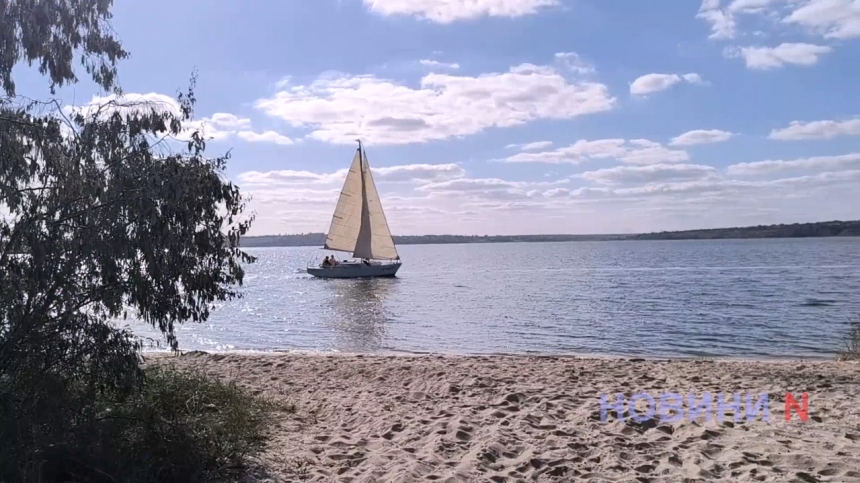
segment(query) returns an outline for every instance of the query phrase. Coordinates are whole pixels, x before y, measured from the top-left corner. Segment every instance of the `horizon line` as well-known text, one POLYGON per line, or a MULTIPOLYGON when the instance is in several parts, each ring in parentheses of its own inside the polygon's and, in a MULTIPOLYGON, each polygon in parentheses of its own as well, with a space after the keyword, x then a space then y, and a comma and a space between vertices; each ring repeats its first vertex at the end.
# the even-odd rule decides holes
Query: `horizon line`
MULTIPOLYGON (((747 229, 784 226, 801 225, 808 225, 836 223, 860 223, 860 220, 829 220, 827 221, 764 224, 741 226, 735 226, 715 228, 696 228, 680 230, 666 230, 643 232, 615 233, 587 233, 583 234, 565 233, 512 234, 485 234, 481 235, 475 234, 453 234, 449 233, 437 234, 405 235, 391 235, 395 237, 422 237, 437 236, 460 237, 510 237, 527 236, 531 237, 544 236, 631 236, 647 234, 676 233, 716 230, 747 229)), ((243 238, 249 238, 273 236, 289 236, 326 235, 326 232, 308 232, 304 233, 276 234, 252 235, 244 235, 243 238)))

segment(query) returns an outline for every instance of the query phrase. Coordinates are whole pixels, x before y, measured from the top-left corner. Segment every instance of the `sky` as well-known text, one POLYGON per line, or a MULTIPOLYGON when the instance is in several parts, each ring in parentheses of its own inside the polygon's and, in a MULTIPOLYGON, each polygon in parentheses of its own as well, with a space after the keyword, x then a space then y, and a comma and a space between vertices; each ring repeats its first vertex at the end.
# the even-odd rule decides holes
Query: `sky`
MULTIPOLYGON (((120 83, 129 98, 170 102, 198 69, 196 117, 210 141, 206 151, 213 155, 232 151, 227 176, 252 198, 248 206, 256 217, 250 235, 326 232, 358 139, 362 139, 393 235, 452 234, 627 233, 860 218, 860 0, 659 0, 294 0, 259 2, 232 0, 151 0, 147 2, 115 2, 112 24, 131 57, 120 64, 120 83)), ((105 95, 88 80, 57 93, 63 104, 78 107, 104 102, 105 95)), ((31 68, 21 67, 15 73, 19 94, 46 98, 48 82, 31 68)))

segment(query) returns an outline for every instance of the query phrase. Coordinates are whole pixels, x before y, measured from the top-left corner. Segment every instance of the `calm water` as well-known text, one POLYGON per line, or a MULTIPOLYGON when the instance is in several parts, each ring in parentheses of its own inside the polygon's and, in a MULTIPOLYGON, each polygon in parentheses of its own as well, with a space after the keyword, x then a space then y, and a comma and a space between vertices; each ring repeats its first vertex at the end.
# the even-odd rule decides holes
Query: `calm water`
MULTIPOLYGON (((177 332, 182 350, 308 350, 353 352, 540 353, 613 354, 657 356, 830 357, 838 347, 850 317, 860 314, 860 238, 824 239, 541 243, 469 245, 416 245, 399 247, 404 264, 395 280, 322 280, 301 272, 309 259, 324 252, 314 248, 269 248, 248 250, 260 259, 248 267, 244 298, 219 306, 207 324, 187 324, 177 332)), ((140 335, 154 334, 143 325, 132 325, 140 335)))

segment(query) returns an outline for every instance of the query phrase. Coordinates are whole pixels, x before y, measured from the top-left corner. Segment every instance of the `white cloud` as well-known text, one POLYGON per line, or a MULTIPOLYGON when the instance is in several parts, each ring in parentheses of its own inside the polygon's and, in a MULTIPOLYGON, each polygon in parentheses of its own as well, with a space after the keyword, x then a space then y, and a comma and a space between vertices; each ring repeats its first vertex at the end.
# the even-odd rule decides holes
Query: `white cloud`
POLYGON ((721 9, 719 0, 703 0, 696 17, 710 23, 712 32, 709 37, 713 39, 726 39, 733 38, 736 33, 736 23, 731 13, 721 9))
POLYGON ((852 153, 847 155, 814 157, 789 160, 769 160, 747 163, 741 163, 729 166, 726 171, 732 175, 746 176, 767 174, 779 172, 801 170, 825 170, 830 171, 860 168, 860 153, 852 153))
POLYGON ((551 147, 554 143, 551 141, 539 141, 530 143, 522 144, 510 144, 504 147, 509 149, 514 148, 518 149, 521 151, 531 151, 545 149, 551 147))
POLYGON ((577 177, 598 183, 608 185, 634 183, 646 183, 700 179, 717 176, 717 171, 714 167, 702 165, 682 164, 657 164, 644 166, 619 166, 581 173, 577 177))
POLYGON ((750 195, 752 200, 762 201, 771 196, 784 196, 784 193, 801 188, 824 187, 830 185, 847 183, 852 184, 860 179, 860 170, 850 170, 852 171, 825 172, 812 175, 761 181, 747 181, 721 178, 708 180, 685 181, 674 183, 654 183, 632 188, 627 188, 615 190, 615 194, 659 196, 661 195, 723 192, 727 196, 735 196, 742 193, 750 195))
POLYGON ((492 127, 508 127, 520 125, 539 119, 567 119, 612 109, 616 103, 606 86, 600 83, 569 80, 554 67, 523 64, 503 73, 487 73, 475 77, 433 73, 424 76, 417 88, 368 75, 356 76, 329 76, 320 78, 308 85, 296 85, 288 87, 269 98, 257 100, 255 107, 268 115, 288 121, 294 126, 310 129, 309 138, 332 143, 351 144, 359 137, 369 144, 404 144, 446 139, 474 134, 492 127))
POLYGON ((702 84, 704 83, 700 75, 695 73, 689 73, 681 76, 683 80, 684 80, 689 83, 698 84, 702 84))
POLYGON ((207 119, 212 123, 224 129, 247 129, 251 127, 251 123, 249 119, 245 118, 240 118, 233 114, 225 113, 216 113, 207 119))
POLYGON ((770 139, 781 140, 800 140, 823 139, 830 139, 840 136, 860 136, 860 118, 842 121, 824 120, 810 122, 792 121, 788 127, 781 129, 772 130, 769 136, 770 139))
POLYGON ((454 206, 478 211, 487 216, 490 212, 498 210, 509 212, 513 210, 522 211, 528 207, 539 212, 545 208, 548 201, 568 198, 571 191, 563 186, 569 186, 571 180, 565 179, 548 182, 511 181, 495 178, 464 178, 453 180, 426 184, 415 188, 416 192, 425 195, 430 202, 450 203, 454 206))
MULTIPOLYGON (((62 109, 68 114, 79 113, 85 116, 109 116, 116 112, 125 115, 133 112, 150 111, 169 113, 180 115, 181 107, 175 98, 163 94, 155 93, 140 94, 136 93, 128 93, 121 96, 113 94, 105 96, 95 96, 86 104, 82 106, 66 106, 62 109)), ((211 116, 184 122, 183 127, 183 132, 175 137, 179 140, 188 140, 193 132, 199 130, 206 139, 217 141, 225 140, 234 136, 249 142, 269 142, 282 145, 294 144, 291 139, 272 131, 267 131, 261 134, 251 131, 251 121, 247 118, 242 118, 230 113, 216 113, 211 116)))
POLYGON ((544 163, 557 164, 561 163, 578 164, 584 161, 598 159, 614 159, 631 164, 641 164, 678 163, 686 161, 690 158, 685 151, 669 149, 658 143, 642 139, 631 140, 627 141, 623 139, 603 139, 591 141, 580 140, 569 146, 550 151, 538 152, 524 152, 496 161, 510 163, 544 163))
MULTIPOLYGON (((706 165, 665 163, 636 166, 615 166, 544 181, 515 181, 499 178, 474 178, 456 164, 393 166, 373 169, 388 219, 394 234, 459 233, 610 233, 692 228, 745 225, 790 222, 800 219, 822 219, 848 218, 860 208, 860 199, 851 196, 860 181, 860 153, 837 157, 823 157, 781 162, 742 163, 724 171, 706 165), (745 179, 741 176, 806 169, 811 174, 771 179, 745 179)), ((257 212, 254 234, 322 231, 327 228, 346 170, 342 169, 331 173, 295 171, 250 172, 239 175, 241 188, 252 195, 251 208, 257 212)))
POLYGON ((455 63, 446 63, 434 60, 423 59, 419 61, 421 65, 446 69, 456 70, 460 68, 459 64, 455 63))
POLYGON ((331 173, 324 173, 320 174, 307 171, 283 170, 270 171, 266 172, 250 171, 242 173, 238 176, 240 182, 247 185, 271 187, 279 187, 291 185, 337 185, 342 184, 346 177, 348 169, 342 169, 331 173))
MULTIPOLYGON (((428 227, 439 227, 436 232, 457 223, 485 222, 487 213, 506 207, 510 210, 518 209, 513 204, 532 199, 543 202, 547 189, 568 183, 568 179, 555 182, 512 182, 496 179, 466 179, 464 170, 456 164, 432 165, 417 164, 373 169, 389 222, 396 232, 402 234, 406 229, 426 233, 428 227)), ((267 233, 323 230, 327 227, 341 184, 346 174, 346 169, 330 173, 315 173, 304 171, 247 172, 239 175, 240 186, 252 196, 252 206, 258 213, 256 233, 267 233)))
POLYGON ((437 23, 445 24, 459 21, 470 20, 482 17, 518 17, 537 13, 547 8, 560 5, 559 0, 363 0, 365 6, 375 13, 386 16, 399 15, 415 16, 437 23))
POLYGON ((592 74, 596 72, 594 66, 584 61, 577 53, 571 52, 560 52, 555 54, 555 58, 557 62, 566 68, 579 74, 582 75, 592 74))
POLYGON ((782 20, 787 23, 793 23, 801 25, 827 38, 841 39, 860 38, 860 3, 856 0, 809 0, 782 20))
POLYGON ((665 90, 683 81, 690 83, 697 84, 704 83, 698 74, 692 73, 682 75, 674 74, 666 74, 652 73, 641 76, 633 81, 630 85, 630 93, 633 95, 644 95, 665 90))
POLYGON ((452 179, 461 178, 465 176, 465 170, 457 164, 450 163, 437 165, 423 164, 402 165, 390 167, 372 168, 374 179, 380 182, 408 182, 412 183, 435 182, 452 179))
MULTIPOLYGON (((799 26, 805 29, 808 33, 826 39, 842 40, 856 38, 860 38, 860 1, 856 0, 734 0, 726 9, 720 8, 720 0, 704 0, 696 17, 709 22, 712 28, 711 39, 730 39, 738 36, 738 18, 749 18, 766 21, 776 35, 789 34, 799 26)), ((795 63, 801 65, 813 65, 824 51, 804 51, 796 46, 794 52, 772 52, 776 49, 749 48, 754 56, 753 63, 771 68, 787 63, 795 63), (798 61, 794 62, 784 59, 786 55, 798 61)), ((827 46, 804 44, 782 44, 786 45, 804 45, 820 49, 827 46)), ((729 52, 743 56, 742 49, 733 48, 729 52)), ((757 30, 750 32, 742 32, 743 35, 761 33, 757 30)))
POLYGON ((764 11, 769 6, 777 2, 783 1, 785 0, 734 0, 728 7, 728 12, 749 13, 758 13, 764 11))
POLYGON ((731 138, 734 134, 730 132, 714 129, 710 130, 691 130, 671 139, 670 145, 679 146, 685 146, 701 144, 714 143, 726 141, 731 138))
POLYGON ((502 188, 519 189, 519 185, 517 182, 507 181, 496 178, 468 178, 428 184, 418 187, 418 191, 450 191, 454 190, 461 191, 469 191, 502 188))
MULTIPOLYGON (((348 169, 341 169, 331 173, 319 174, 307 171, 281 170, 263 172, 253 171, 245 172, 239 175, 239 180, 248 186, 271 188, 322 186, 326 188, 338 187, 345 181, 348 169)), ((450 163, 437 165, 423 164, 414 164, 389 167, 371 167, 375 183, 426 183, 443 181, 465 177, 465 171, 457 164, 450 163)))
POLYGON ((802 66, 811 66, 817 63, 821 55, 831 52, 832 47, 801 43, 783 43, 776 47, 735 47, 726 49, 724 54, 728 57, 743 57, 748 68, 760 70, 768 70, 782 67, 785 63, 802 66))
POLYGON ((294 144, 294 140, 270 130, 262 133, 258 133, 251 131, 238 131, 237 136, 242 139, 249 142, 267 142, 282 145, 289 145, 294 144))

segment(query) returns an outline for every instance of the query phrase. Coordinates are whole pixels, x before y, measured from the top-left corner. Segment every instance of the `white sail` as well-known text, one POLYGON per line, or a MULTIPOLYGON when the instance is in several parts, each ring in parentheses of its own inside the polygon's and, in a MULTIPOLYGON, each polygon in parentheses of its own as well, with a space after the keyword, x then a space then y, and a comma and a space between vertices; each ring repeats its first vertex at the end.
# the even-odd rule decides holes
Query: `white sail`
POLYGON ((361 164, 359 152, 357 151, 349 170, 334 213, 328 233, 324 248, 332 250, 351 252, 355 249, 361 224, 362 191, 361 164))
POLYGON ((353 160, 338 201, 324 247, 331 250, 352 252, 355 258, 390 260, 399 259, 366 158, 359 147, 353 160))
POLYGON ((383 260, 393 260, 399 258, 381 203, 365 153, 361 165, 364 192, 363 196, 362 219, 361 227, 353 256, 357 258, 365 258, 383 260))

